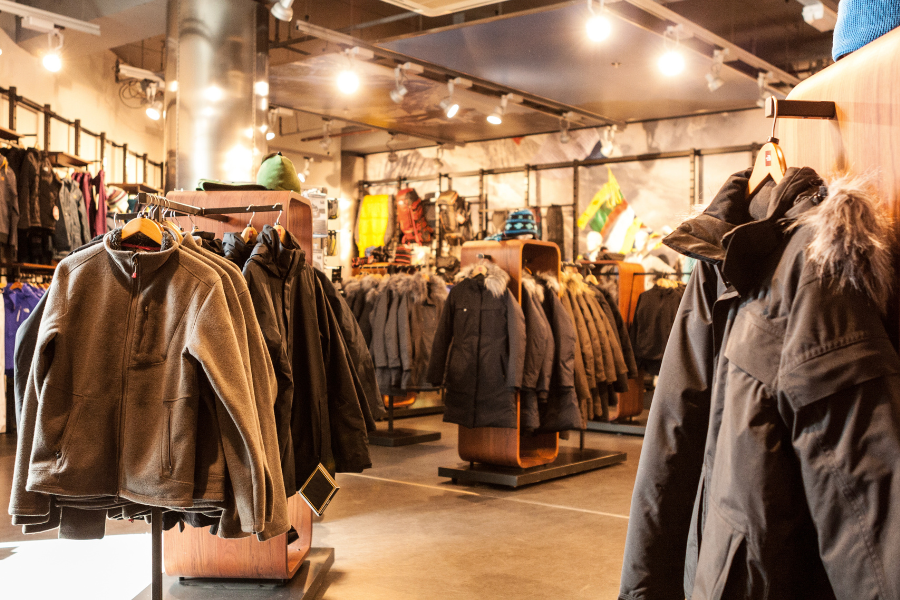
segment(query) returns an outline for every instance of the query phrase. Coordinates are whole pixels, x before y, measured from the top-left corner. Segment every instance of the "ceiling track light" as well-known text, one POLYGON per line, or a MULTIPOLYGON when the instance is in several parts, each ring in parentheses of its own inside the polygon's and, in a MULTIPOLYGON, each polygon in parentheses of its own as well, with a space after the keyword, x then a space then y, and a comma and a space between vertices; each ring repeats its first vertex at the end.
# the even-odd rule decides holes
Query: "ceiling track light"
POLYGON ((715 49, 713 57, 713 62, 711 66, 710 71, 706 76, 709 91, 714 92, 724 84, 724 81, 721 77, 721 73, 724 63, 725 58, 728 53, 728 48, 723 49, 715 49))
POLYGON ((600 152, 606 159, 611 157, 615 148, 614 141, 617 128, 614 126, 608 126, 604 131, 600 143, 600 152))
POLYGON ((162 102, 156 99, 158 88, 158 84, 154 82, 147 85, 146 89, 147 101, 148 105, 145 111, 147 117, 154 121, 158 121, 162 116, 163 109, 162 102))
POLYGON ((571 141, 571 137, 569 134, 569 121, 564 117, 560 117, 560 135, 559 140, 561 144, 567 144, 571 141))
POLYGON ((48 33, 48 51, 44 56, 42 61, 44 68, 51 72, 59 72, 62 67, 61 52, 63 45, 63 35, 60 29, 55 28, 48 33))
POLYGON ((327 153, 330 151, 331 143, 331 120, 325 120, 323 126, 323 136, 319 143, 320 147, 327 153))
POLYGON ((487 116, 487 122, 493 125, 498 125, 502 124, 503 117, 506 111, 511 94, 505 94, 500 98, 500 103, 491 114, 487 116))
POLYGON ((390 164, 394 164, 399 162, 400 158, 396 151, 392 146, 395 140, 395 135, 390 133, 390 138, 386 145, 389 152, 387 159, 390 164))
POLYGON ((659 58, 658 67, 663 74, 668 77, 672 77, 681 73, 685 67, 685 61, 684 57, 680 51, 680 40, 685 37, 683 25, 669 25, 664 34, 664 45, 667 51, 659 58))
POLYGON ((290 22, 293 18, 293 12, 292 8, 293 0, 279 0, 271 7, 271 14, 277 19, 281 21, 290 22))
POLYGON ((768 86, 770 81, 774 78, 774 73, 767 71, 760 71, 757 77, 757 81, 759 93, 759 97, 756 103, 760 108, 764 108, 765 106, 767 94, 766 89, 768 86))
POLYGON ((298 173, 298 178, 300 179, 301 183, 305 183, 308 179, 310 175, 310 169, 311 157, 304 157, 305 161, 304 171, 298 173))
POLYGON ((403 84, 405 79, 402 66, 398 66, 394 69, 395 81, 395 88, 390 93, 390 97, 393 102, 397 104, 401 104, 408 91, 407 87, 403 84))
POLYGON ((439 144, 436 150, 436 155, 433 161, 434 166, 437 171, 444 167, 444 163, 442 159, 444 149, 443 145, 439 144))
POLYGON ((586 23, 586 30, 588 38, 594 42, 599 42, 603 41, 609 37, 612 28, 611 23, 605 13, 605 0, 600 0, 600 5, 599 10, 595 12, 593 5, 595 0, 587 0, 588 9, 591 15, 586 23))
POLYGON ((450 79, 447 83, 448 91, 448 96, 443 99, 439 104, 440 107, 448 119, 455 117, 459 110, 459 104, 455 102, 453 98, 454 90, 454 80, 450 79))

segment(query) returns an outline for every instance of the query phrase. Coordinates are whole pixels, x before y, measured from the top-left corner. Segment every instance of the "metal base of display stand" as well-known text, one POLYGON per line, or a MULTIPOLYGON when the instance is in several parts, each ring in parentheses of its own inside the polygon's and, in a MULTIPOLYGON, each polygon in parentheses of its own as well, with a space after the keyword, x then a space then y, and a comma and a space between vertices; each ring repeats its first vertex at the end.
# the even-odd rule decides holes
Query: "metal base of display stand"
POLYGON ((429 431, 405 428, 394 428, 394 421, 396 414, 393 396, 390 396, 388 410, 388 427, 387 431, 379 430, 369 433, 368 438, 369 444, 378 446, 395 447, 411 445, 420 443, 441 440, 441 433, 429 431))
MULTIPOLYGON (((290 598, 298 600, 305 598, 312 599, 320 592, 325 581, 327 574, 334 562, 335 553, 334 548, 312 548, 297 572, 291 580, 220 579, 202 578, 179 578, 179 583, 188 588, 196 587, 208 589, 233 590, 269 589, 292 584, 290 598)), ((184 594, 178 594, 179 598, 189 599, 193 597, 188 589, 184 594)), ((203 598, 211 597, 204 591, 203 598)))
POLYGON ((441 439, 441 432, 434 432, 430 431, 405 428, 396 428, 385 431, 377 431, 369 434, 369 444, 378 446, 395 447, 410 445, 426 442, 437 441, 441 439))
POLYGON ((450 478, 453 483, 482 483, 506 486, 514 488, 526 485, 538 483, 625 462, 627 458, 627 453, 602 450, 561 447, 557 459, 550 464, 524 469, 481 464, 463 463, 456 467, 439 467, 438 476, 450 478))
POLYGON ((637 424, 610 422, 587 421, 587 430, 596 432, 620 434, 640 436, 643 437, 645 434, 646 426, 637 424))
POLYGON ((401 408, 395 409, 394 418, 395 419, 409 418, 439 414, 443 414, 445 411, 445 407, 441 405, 437 406, 429 406, 405 408, 401 408))

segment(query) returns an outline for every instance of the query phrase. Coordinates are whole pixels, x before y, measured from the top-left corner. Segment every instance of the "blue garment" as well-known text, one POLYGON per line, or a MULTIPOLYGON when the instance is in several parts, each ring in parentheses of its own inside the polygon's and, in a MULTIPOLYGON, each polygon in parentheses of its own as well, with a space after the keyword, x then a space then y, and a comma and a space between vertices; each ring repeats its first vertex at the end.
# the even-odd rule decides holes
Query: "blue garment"
POLYGON ((5 327, 5 368, 8 374, 14 369, 14 356, 16 333, 19 327, 28 317, 44 293, 44 289, 24 283, 20 289, 11 289, 10 285, 4 289, 5 327))
POLYGON ((900 26, 900 4, 895 0, 841 0, 838 9, 838 15, 833 37, 833 46, 832 53, 834 61, 858 49, 900 26))

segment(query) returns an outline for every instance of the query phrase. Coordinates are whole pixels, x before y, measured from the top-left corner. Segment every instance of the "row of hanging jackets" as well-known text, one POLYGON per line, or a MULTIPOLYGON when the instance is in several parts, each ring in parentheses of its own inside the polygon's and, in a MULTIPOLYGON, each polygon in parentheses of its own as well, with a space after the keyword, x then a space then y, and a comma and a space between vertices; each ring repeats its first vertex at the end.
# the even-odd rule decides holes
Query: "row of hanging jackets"
POLYGON ((509 275, 493 262, 470 266, 460 271, 446 303, 436 332, 428 373, 429 380, 444 383, 445 421, 469 427, 487 427, 520 428, 530 432, 548 432, 582 428, 583 424, 574 387, 574 361, 576 338, 574 327, 560 300, 558 282, 552 277, 523 277, 521 305, 508 289, 509 275), (521 418, 518 411, 517 392, 521 393, 521 418))
POLYGON ((373 359, 379 388, 383 394, 404 395, 408 391, 438 387, 440 382, 432 382, 426 374, 436 327, 448 294, 446 282, 436 275, 423 273, 409 274, 367 275, 358 280, 348 282, 345 292, 354 315, 359 323, 373 359))
POLYGON ((638 370, 627 329, 616 302, 605 288, 600 286, 594 276, 589 276, 590 283, 577 273, 563 273, 561 277, 563 306, 575 325, 578 341, 575 359, 575 386, 583 420, 609 421, 610 406, 616 403, 617 393, 628 392, 628 379, 638 378, 638 370))
POLYGON ((17 335, 15 391, 22 404, 10 513, 27 534, 59 528, 61 538, 92 539, 104 536, 106 518, 129 519, 148 515, 150 506, 163 506, 166 528, 184 521, 196 526, 208 525, 223 538, 256 535, 261 541, 288 532, 287 499, 320 462, 332 471, 360 471, 370 466, 365 433, 375 425, 358 399, 364 392, 340 328, 356 323, 335 313, 342 300, 307 263, 290 233, 282 245, 274 228, 264 229, 243 272, 187 234, 180 245, 168 230, 158 246, 140 234, 124 239, 119 228, 76 250, 59 264, 52 285, 17 335), (261 286, 270 285, 258 271, 287 264, 295 277, 290 283, 303 290, 301 303, 281 305, 298 315, 279 333, 298 341, 295 356, 285 356, 276 344, 278 332, 261 286), (289 372, 303 382, 296 395, 285 395, 286 358, 304 372, 289 372))
POLYGON ((100 170, 95 177, 84 171, 75 173, 70 177, 62 178, 55 171, 47 153, 32 148, 6 147, 0 151, 0 242, 13 248, 17 261, 25 263, 50 264, 53 259, 58 259, 106 231, 107 194, 104 171, 100 170))

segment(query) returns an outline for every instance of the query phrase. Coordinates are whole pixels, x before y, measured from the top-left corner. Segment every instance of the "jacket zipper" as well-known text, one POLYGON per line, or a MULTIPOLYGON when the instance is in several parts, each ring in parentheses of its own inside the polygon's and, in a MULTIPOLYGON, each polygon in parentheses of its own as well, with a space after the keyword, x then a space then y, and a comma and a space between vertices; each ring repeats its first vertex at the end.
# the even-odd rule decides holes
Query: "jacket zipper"
POLYGON ((122 479, 121 458, 123 454, 124 432, 128 374, 128 361, 130 350, 131 334, 133 315, 140 283, 137 253, 132 256, 132 280, 131 301, 126 321, 125 338, 123 347, 122 384, 122 393, 120 399, 119 421, 117 463, 117 487, 122 488, 122 479))

